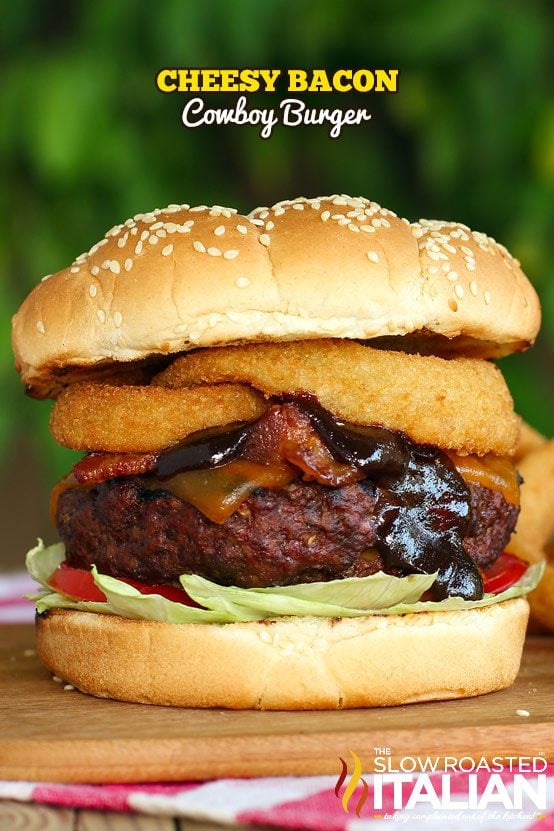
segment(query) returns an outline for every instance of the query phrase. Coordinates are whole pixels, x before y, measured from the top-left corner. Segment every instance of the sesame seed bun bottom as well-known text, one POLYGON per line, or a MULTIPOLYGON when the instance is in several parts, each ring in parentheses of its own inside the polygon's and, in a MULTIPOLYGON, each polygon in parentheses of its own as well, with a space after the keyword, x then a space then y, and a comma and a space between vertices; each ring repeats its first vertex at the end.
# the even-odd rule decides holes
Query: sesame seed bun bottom
POLYGON ((502 689, 514 682, 520 663, 529 609, 526 599, 521 598, 469 611, 419 613, 402 616, 369 616, 355 619, 287 618, 253 623, 176 625, 75 611, 53 610, 37 618, 38 655, 49 670, 88 694, 127 701, 185 707, 284 710, 331 709, 395 705, 421 701, 469 697, 502 689))

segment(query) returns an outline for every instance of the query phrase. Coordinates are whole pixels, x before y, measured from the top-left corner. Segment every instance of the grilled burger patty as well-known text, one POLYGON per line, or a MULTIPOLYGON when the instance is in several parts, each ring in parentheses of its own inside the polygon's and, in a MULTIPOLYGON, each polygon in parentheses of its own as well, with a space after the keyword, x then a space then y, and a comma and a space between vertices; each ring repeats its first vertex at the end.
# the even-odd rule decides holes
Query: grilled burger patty
MULTIPOLYGON (((182 573, 196 573, 221 584, 254 587, 332 580, 350 576, 363 576, 382 570, 398 574, 398 569, 388 568, 374 548, 380 515, 378 492, 374 483, 368 479, 341 487, 331 488, 312 482, 295 481, 281 489, 258 489, 222 524, 214 523, 192 505, 163 489, 146 489, 138 476, 110 480, 93 488, 65 490, 59 497, 56 516, 59 533, 66 546, 68 564, 87 569, 94 563, 100 572, 119 577, 130 577, 154 584, 175 582, 182 573)), ((468 483, 471 499, 471 517, 463 544, 466 552, 482 568, 492 564, 501 553, 515 526, 519 509, 505 500, 502 494, 475 483, 468 483)))

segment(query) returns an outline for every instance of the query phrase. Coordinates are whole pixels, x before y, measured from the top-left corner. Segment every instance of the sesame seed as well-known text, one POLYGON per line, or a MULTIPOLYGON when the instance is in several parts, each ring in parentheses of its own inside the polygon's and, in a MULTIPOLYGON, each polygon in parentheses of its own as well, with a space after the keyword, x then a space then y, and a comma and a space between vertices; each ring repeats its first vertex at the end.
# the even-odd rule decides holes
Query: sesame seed
POLYGON ((304 209, 304 205, 302 204, 296 203, 292 206, 294 210, 298 210, 303 211, 304 209))
POLYGON ((193 246, 196 251, 200 253, 204 253, 206 252, 206 248, 205 247, 201 242, 197 240, 193 242, 193 246))
POLYGON ((41 320, 37 322, 36 327, 39 333, 44 334, 45 332, 45 327, 43 321, 41 321, 41 320))
POLYGON ((265 226, 268 231, 275 229, 273 228, 275 227, 273 222, 272 221, 268 221, 265 226))
POLYGON ((128 258, 125 260, 124 267, 127 272, 130 271, 133 265, 133 260, 130 258, 128 258))
POLYGON ((122 323, 122 314, 118 311, 114 313, 114 323, 116 327, 120 327, 122 323))
POLYGON ((375 229, 371 226, 366 224, 360 226, 360 230, 365 232, 368 233, 373 233, 375 229))
POLYGON ((164 247, 161 252, 163 256, 167 256, 171 254, 173 251, 173 246, 174 245, 170 244, 164 247))
POLYGON ((466 269, 469 271, 473 271, 476 269, 476 265, 475 261, 470 261, 466 262, 466 269))
POLYGON ((348 225, 348 229, 354 232, 359 232, 359 227, 356 225, 352 223, 349 223, 348 225))
POLYGON ((490 305, 492 299, 491 295, 489 291, 485 291, 484 294, 484 301, 486 305, 490 305))
POLYGON ((264 226, 264 224, 263 220, 254 218, 250 220, 251 223, 258 226, 264 226))
POLYGON ((143 244, 141 240, 139 240, 135 248, 135 254, 138 255, 142 252, 143 246, 143 244))
POLYGON ((164 223, 164 227, 168 234, 169 233, 175 233, 177 230, 179 226, 176 224, 171 222, 169 223, 164 223))
POLYGON ((246 235, 248 232, 248 230, 246 226, 242 225, 237 225, 236 227, 238 232, 243 235, 246 235))
POLYGON ((450 264, 448 263, 444 263, 441 267, 444 272, 447 273, 450 271, 450 264))
POLYGON ((163 224, 163 222, 162 221, 158 221, 152 225, 150 230, 153 231, 158 230, 156 229, 162 228, 163 224))
POLYGON ((106 318, 105 312, 101 309, 98 309, 96 314, 98 318, 101 323, 104 323, 106 318))
POLYGON ((478 290, 477 283, 473 280, 472 280, 469 285, 470 291, 473 296, 477 296, 478 290))
POLYGON ((456 248, 453 246, 447 243, 445 243, 444 246, 445 249, 451 253, 455 254, 456 252, 456 248))
POLYGON ((151 235, 148 240, 149 244, 154 245, 158 243, 158 237, 155 235, 151 235))
POLYGON ((248 278, 244 276, 241 276, 236 279, 235 283, 238 288, 246 288, 249 284, 250 282, 248 278))
POLYGON ((214 256, 221 256, 222 253, 220 249, 212 246, 213 247, 208 247, 207 252, 209 255, 214 256))
POLYGON ((331 216, 331 219, 336 221, 341 219, 345 219, 346 218, 344 214, 340 213, 336 213, 331 216))
POLYGON ((52 277, 52 274, 48 274, 43 277, 42 276, 41 282, 45 282, 46 281, 52 277))
POLYGON ((469 247, 462 245, 461 247, 461 251, 468 256, 468 257, 473 258, 473 251, 469 247))
POLYGON ((269 212, 268 210, 264 210, 259 214, 259 218, 264 220, 269 216, 269 212))
POLYGON ((438 268, 437 266, 432 266, 427 269, 428 273, 433 274, 437 274, 439 269, 438 268))
POLYGON ((63 688, 66 691, 71 691, 75 689, 74 685, 67 683, 69 684, 65 684, 63 688))
POLYGON ((224 258, 229 260, 232 259, 236 258, 239 254, 239 250, 235 249, 227 249, 223 254, 224 258))
POLYGON ((329 210, 324 210, 321 215, 321 219, 324 221, 327 221, 330 217, 331 215, 329 210))
POLYGON ((97 276, 99 274, 100 270, 98 266, 95 265, 91 267, 90 271, 93 276, 97 276))
POLYGON ((373 251, 370 251, 366 253, 369 260, 375 263, 379 263, 379 256, 377 252, 373 251))
POLYGON ((143 241, 145 241, 150 235, 149 231, 142 231, 140 239, 143 241))
POLYGON ((528 710, 524 709, 517 709, 516 712, 517 715, 523 717, 528 717, 530 716, 530 712, 528 710))
POLYGON ((382 222, 382 220, 378 218, 375 218, 371 220, 371 223, 375 229, 381 226, 382 222))
POLYGON ((89 287, 89 294, 91 298, 92 298, 96 297, 97 293, 97 289, 96 285, 92 284, 89 287))
POLYGON ((115 261, 117 260, 112 260, 111 262, 110 260, 109 268, 111 272, 115 274, 119 274, 120 272, 120 267, 119 262, 115 261))
POLYGON ((177 228, 177 233, 183 234, 185 233, 189 233, 191 229, 191 225, 190 227, 186 222, 185 224, 179 225, 177 228))
POLYGON ((259 238, 259 242, 263 245, 267 247, 270 245, 270 237, 269 235, 264 233, 265 234, 261 234, 259 238))
POLYGON ((70 273, 78 273, 80 270, 81 269, 77 266, 72 266, 70 270, 70 273))
POLYGON ((458 276, 457 272, 453 271, 449 271, 447 275, 447 279, 453 282, 454 282, 458 280, 458 276))
POLYGON ((161 229, 157 229, 155 233, 158 238, 163 238, 167 236, 167 232, 163 228, 161 229))
POLYGON ((117 246, 122 249, 125 245, 127 241, 128 240, 124 237, 120 237, 117 242, 117 246))
POLYGON ((461 300, 464 296, 464 291, 463 287, 459 284, 457 284, 454 289, 455 291, 456 296, 461 300))
POLYGON ((225 226, 221 225, 219 226, 218 226, 214 229, 214 233, 216 236, 220 236, 224 234, 225 232, 225 226))
POLYGON ((285 213, 285 209, 281 207, 277 207, 274 212, 275 216, 280 216, 284 214, 285 213))
POLYGON ((51 679, 57 683, 62 683, 63 681, 64 680, 60 677, 56 675, 53 675, 51 679))

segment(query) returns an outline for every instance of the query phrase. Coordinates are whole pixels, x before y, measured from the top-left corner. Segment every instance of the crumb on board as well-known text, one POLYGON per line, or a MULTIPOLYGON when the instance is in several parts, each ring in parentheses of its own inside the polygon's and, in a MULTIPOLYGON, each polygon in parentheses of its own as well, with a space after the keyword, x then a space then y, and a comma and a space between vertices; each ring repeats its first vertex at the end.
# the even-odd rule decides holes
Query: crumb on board
POLYGON ((524 709, 517 709, 516 712, 517 715, 523 717, 528 717, 530 716, 530 712, 528 710, 524 709))

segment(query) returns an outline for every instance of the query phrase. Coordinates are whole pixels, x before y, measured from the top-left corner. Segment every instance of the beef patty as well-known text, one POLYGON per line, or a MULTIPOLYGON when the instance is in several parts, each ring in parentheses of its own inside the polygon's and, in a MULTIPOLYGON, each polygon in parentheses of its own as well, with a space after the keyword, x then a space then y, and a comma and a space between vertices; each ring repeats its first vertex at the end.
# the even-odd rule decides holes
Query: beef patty
MULTIPOLYGON (((295 481, 280 490, 258 489, 222 524, 212 522, 193 506, 164 490, 152 490, 144 487, 138 476, 111 480, 91 489, 69 489, 60 494, 57 510, 57 523, 60 535, 66 546, 68 564, 87 569, 94 563, 102 573, 123 577, 131 577, 150 583, 172 583, 183 573, 196 573, 221 584, 248 587, 282 585, 368 575, 382 569, 399 574, 386 567, 374 548, 379 518, 375 485, 368 479, 338 488, 329 488, 314 482, 295 481)), ((492 564, 502 551, 515 526, 519 508, 507 502, 500 493, 472 483, 468 485, 471 496, 471 518, 464 542, 465 550, 481 568, 492 564)))

